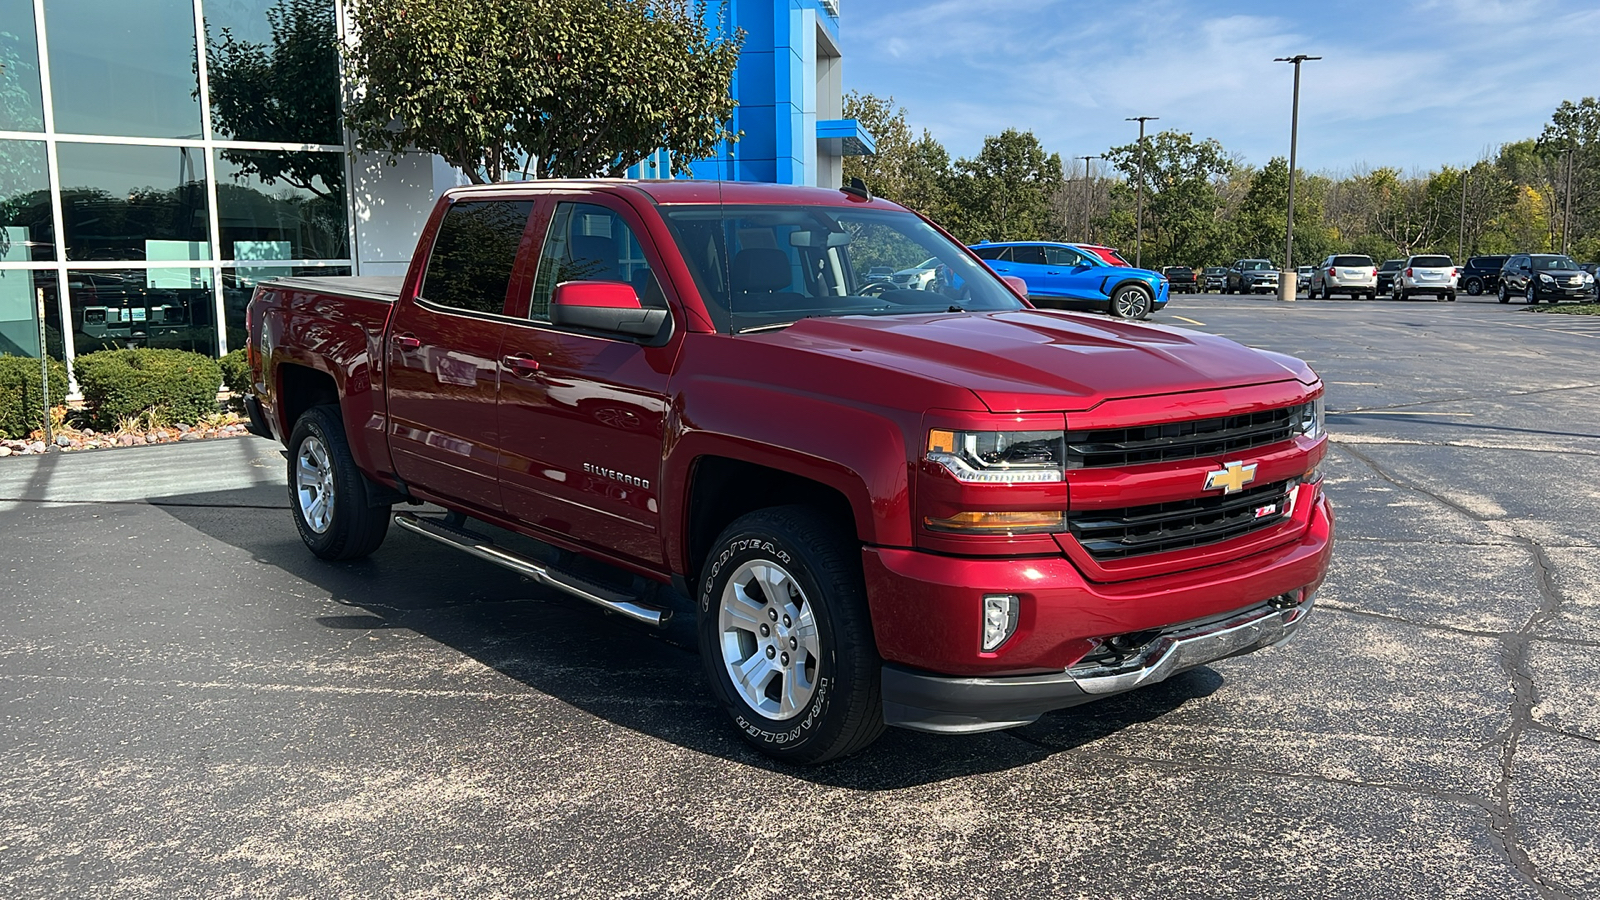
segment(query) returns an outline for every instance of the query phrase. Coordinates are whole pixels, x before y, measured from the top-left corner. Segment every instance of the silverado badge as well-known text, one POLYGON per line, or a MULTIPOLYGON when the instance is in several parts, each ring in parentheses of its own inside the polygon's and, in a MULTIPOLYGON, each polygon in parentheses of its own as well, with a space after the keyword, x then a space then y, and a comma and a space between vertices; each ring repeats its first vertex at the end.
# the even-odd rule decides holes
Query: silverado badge
POLYGON ((1239 461, 1225 463, 1222 469, 1206 473, 1205 490, 1222 489, 1225 496, 1239 491, 1255 480, 1257 464, 1246 465, 1239 461))

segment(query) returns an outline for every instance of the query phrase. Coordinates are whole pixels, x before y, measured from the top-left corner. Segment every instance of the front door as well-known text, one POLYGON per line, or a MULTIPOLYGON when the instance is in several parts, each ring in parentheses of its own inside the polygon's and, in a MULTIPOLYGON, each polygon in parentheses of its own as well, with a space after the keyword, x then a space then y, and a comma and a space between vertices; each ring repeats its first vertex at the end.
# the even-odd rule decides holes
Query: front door
POLYGON ((1047 267, 1063 299, 1078 307, 1101 308, 1109 298, 1105 290, 1108 281, 1107 272, 1109 267, 1092 262, 1083 254, 1071 248, 1061 247, 1045 247, 1047 267))
POLYGON ((644 307, 665 308, 669 302, 655 273, 661 270, 656 248, 641 242, 638 215, 616 198, 578 193, 553 194, 553 206, 523 320, 508 327, 503 346, 498 418, 502 436, 499 473, 506 513, 522 521, 656 569, 663 565, 659 497, 670 370, 681 342, 675 337, 661 347, 558 327, 549 322, 549 306, 556 284, 592 280, 631 283, 644 307))
POLYGON ((496 412, 500 374, 500 349, 506 330, 505 305, 520 246, 533 204, 526 200, 458 201, 444 213, 416 300, 401 299, 389 334, 387 384, 391 452, 396 472, 405 482, 447 499, 490 510, 501 509, 497 467, 498 443, 496 412))

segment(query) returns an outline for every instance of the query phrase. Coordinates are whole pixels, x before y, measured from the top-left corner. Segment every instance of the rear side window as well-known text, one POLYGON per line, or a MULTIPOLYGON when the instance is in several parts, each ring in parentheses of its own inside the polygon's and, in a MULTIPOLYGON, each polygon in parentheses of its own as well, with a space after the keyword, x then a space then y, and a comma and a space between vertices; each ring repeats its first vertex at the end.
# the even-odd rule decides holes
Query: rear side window
POLYGON ((561 203, 552 218, 538 266, 529 314, 531 320, 548 321, 551 298, 557 285, 570 281, 609 281, 630 284, 644 308, 665 308, 667 303, 634 232, 616 212, 595 204, 561 203))
POLYGON ((1370 257, 1362 255, 1339 255, 1332 258, 1331 265, 1338 267, 1372 267, 1374 264, 1370 257))
POLYGON ((999 260, 1005 258, 1007 247, 987 245, 982 245, 970 248, 979 259, 992 260, 999 260))
POLYGON ((522 236, 533 206, 532 201, 521 200, 457 202, 445 214, 434 243, 421 288, 422 298, 434 303, 466 311, 497 314, 502 312, 522 236))
POLYGON ((1453 267, 1453 264, 1448 256, 1417 256, 1412 258, 1412 264, 1415 267, 1432 268, 1446 268, 1453 267))

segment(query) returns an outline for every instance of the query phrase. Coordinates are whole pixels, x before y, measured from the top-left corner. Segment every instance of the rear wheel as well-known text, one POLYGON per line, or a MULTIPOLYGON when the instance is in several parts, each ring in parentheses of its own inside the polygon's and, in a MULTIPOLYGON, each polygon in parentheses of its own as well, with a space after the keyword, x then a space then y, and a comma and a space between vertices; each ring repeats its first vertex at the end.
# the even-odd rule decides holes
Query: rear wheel
POLYGON ((750 744, 769 756, 795 764, 818 763, 862 750, 882 734, 881 668, 868 615, 858 543, 840 526, 809 507, 787 506, 760 510, 740 517, 719 536, 701 572, 697 626, 702 660, 713 694, 750 744))
POLYGON ((1445 299, 1449 302, 1455 302, 1457 299, 1457 294, 1454 292, 1450 292, 1445 295, 1445 299))
POLYGON ((1480 296, 1484 291, 1484 286, 1482 280, 1475 277, 1467 279, 1464 286, 1466 293, 1471 296, 1480 296))
POLYGON ((386 505, 373 506, 369 503, 366 479, 353 460, 337 405, 316 406, 301 415, 292 432, 288 447, 288 483, 293 519, 304 543, 317 557, 328 560, 347 560, 369 556, 384 541, 390 521, 390 508, 386 505))
POLYGON ((1151 313, 1153 306, 1153 299, 1149 291, 1141 286, 1131 284, 1116 288, 1110 302, 1110 314, 1117 318, 1135 320, 1147 318, 1151 313))

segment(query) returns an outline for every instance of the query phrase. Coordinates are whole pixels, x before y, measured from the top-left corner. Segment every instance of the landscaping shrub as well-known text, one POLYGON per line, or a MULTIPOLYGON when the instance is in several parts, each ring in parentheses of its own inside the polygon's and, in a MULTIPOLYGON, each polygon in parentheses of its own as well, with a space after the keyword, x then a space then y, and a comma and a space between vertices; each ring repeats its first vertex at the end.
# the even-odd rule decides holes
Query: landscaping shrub
POLYGON ((250 387, 250 374, 245 349, 237 349, 221 357, 218 361, 223 377, 223 382, 232 394, 228 404, 233 411, 240 413, 244 411, 243 396, 250 387))
POLYGON ((97 352, 76 358, 77 378, 94 428, 112 430, 120 420, 149 412, 166 421, 192 423, 218 410, 216 396, 222 381, 222 371, 215 359, 181 350, 140 348, 97 352))
MULTIPOLYGON (((44 427, 44 406, 41 402, 42 390, 41 368, 37 358, 0 355, 0 437, 15 440, 24 438, 30 431, 44 427)), ((60 362, 51 359, 49 366, 51 406, 62 405, 69 390, 66 367, 60 362)))

